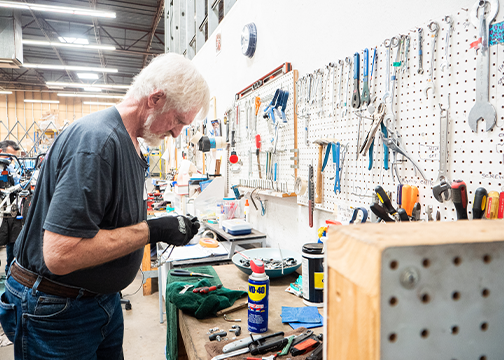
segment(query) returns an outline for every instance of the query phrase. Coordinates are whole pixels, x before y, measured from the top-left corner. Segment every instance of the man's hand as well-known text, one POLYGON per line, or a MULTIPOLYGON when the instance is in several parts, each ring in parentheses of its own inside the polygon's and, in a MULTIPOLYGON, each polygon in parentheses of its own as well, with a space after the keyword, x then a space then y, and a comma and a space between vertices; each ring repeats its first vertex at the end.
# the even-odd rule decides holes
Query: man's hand
POLYGON ((200 225, 196 217, 189 218, 184 216, 178 215, 180 216, 166 216, 148 220, 146 221, 149 227, 149 243, 154 244, 160 241, 178 246, 186 245, 197 233, 200 225))

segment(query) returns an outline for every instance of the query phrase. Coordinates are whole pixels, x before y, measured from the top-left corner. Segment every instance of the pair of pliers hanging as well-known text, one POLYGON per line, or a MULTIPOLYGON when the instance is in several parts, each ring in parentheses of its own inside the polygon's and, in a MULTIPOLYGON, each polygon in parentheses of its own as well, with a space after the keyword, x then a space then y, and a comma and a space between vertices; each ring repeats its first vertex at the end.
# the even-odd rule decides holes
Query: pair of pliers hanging
POLYGON ((279 115, 283 122, 284 123, 288 122, 287 121, 285 112, 289 95, 289 93, 290 92, 279 89, 279 94, 274 107, 274 111, 278 113, 276 114, 279 115))
POLYGON ((335 168, 335 176, 334 193, 337 194, 341 193, 341 178, 340 173, 341 169, 340 164, 340 152, 341 146, 339 142, 335 143, 331 142, 327 144, 325 156, 322 167, 322 172, 323 172, 327 164, 331 150, 332 148, 333 160, 333 164, 335 168))
MULTIPOLYGON (((373 165, 373 160, 374 142, 375 136, 378 131, 378 127, 383 132, 387 133, 386 127, 383 122, 386 107, 384 103, 380 103, 376 109, 373 115, 373 122, 371 127, 360 149, 360 153, 364 155, 368 152, 369 159, 368 170, 371 170, 373 165)), ((388 149, 384 142, 383 144, 384 150, 384 166, 385 170, 388 170, 388 149)))
POLYGON ((274 114, 274 109, 280 95, 280 89, 277 89, 275 92, 274 96, 270 103, 265 109, 264 107, 264 113, 263 117, 266 118, 270 118, 272 121, 274 125, 276 121, 274 114))
POLYGON ((397 135, 388 131, 388 133, 381 133, 380 135, 383 142, 392 152, 392 168, 391 166, 392 177, 394 177, 394 171, 399 183, 401 183, 397 167, 397 153, 403 156, 413 164, 415 171, 418 171, 424 180, 427 179, 424 173, 413 158, 400 146, 398 140, 397 135))

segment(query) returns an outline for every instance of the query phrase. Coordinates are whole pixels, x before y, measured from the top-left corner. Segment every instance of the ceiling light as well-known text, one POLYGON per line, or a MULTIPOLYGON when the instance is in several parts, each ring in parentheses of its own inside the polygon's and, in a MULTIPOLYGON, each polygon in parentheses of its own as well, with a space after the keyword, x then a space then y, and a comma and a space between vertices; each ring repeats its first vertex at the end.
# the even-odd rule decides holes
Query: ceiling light
POLYGON ((58 93, 57 96, 74 97, 85 97, 94 98, 92 97, 99 98, 111 98, 120 99, 124 98, 124 95, 108 95, 94 94, 74 93, 58 93))
POLYGON ((98 74, 94 73, 77 73, 77 76, 82 79, 86 79, 97 80, 99 78, 98 74))
POLYGON ((89 44, 89 41, 87 39, 83 38, 65 37, 58 37, 58 39, 61 43, 76 44, 85 45, 89 44))
POLYGON ((100 91, 101 93, 102 89, 100 88, 90 87, 86 87, 82 89, 85 91, 100 91))
POLYGON ((57 100, 39 100, 25 99, 24 102, 27 103, 45 103, 54 104, 58 104, 61 103, 57 100))
POLYGON ((86 105, 97 105, 112 106, 117 104, 115 103, 99 102, 88 102, 84 101, 83 104, 86 105))
POLYGON ((2 91, 4 90, 0 91, 0 94, 6 94, 4 95, 12 94, 12 91, 2 91))
POLYGON ((131 85, 119 85, 113 84, 115 85, 103 84, 90 84, 59 82, 46 82, 47 87, 48 86, 60 86, 78 88, 100 88, 125 89, 129 89, 131 85))
POLYGON ((77 48, 90 49, 109 50, 113 50, 117 49, 113 46, 107 45, 99 45, 95 44, 85 45, 73 43, 50 42, 49 41, 27 40, 23 39, 22 43, 27 45, 42 46, 66 47, 77 48))
POLYGON ((90 67, 74 66, 54 65, 40 64, 36 64, 24 63, 22 66, 26 68, 37 68, 42 69, 59 70, 82 71, 89 71, 104 72, 117 73, 118 69, 105 68, 97 67, 90 67))
POLYGON ((66 7, 46 5, 37 4, 29 3, 24 3, 9 1, 0 1, 0 7, 9 8, 13 8, 36 11, 42 11, 78 15, 100 17, 115 18, 116 14, 112 12, 80 8, 66 7))

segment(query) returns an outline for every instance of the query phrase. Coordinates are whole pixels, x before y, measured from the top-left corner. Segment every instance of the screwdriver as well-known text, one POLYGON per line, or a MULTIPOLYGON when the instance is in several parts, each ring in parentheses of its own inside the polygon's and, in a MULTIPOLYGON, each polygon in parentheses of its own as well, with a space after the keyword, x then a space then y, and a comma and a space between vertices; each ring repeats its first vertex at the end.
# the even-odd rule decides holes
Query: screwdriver
POLYGON ((498 215, 499 205, 499 193, 496 191, 490 191, 488 194, 488 198, 486 212, 485 217, 488 219, 497 219, 498 215))
POLYGON ((403 185, 402 192, 402 197, 403 207, 408 215, 408 216, 412 216, 413 209, 415 204, 417 201, 418 194, 418 190, 417 186, 403 185))
POLYGON ((485 188, 481 187, 479 187, 475 192, 472 211, 473 215, 473 219, 481 219, 483 216, 485 212, 486 207, 487 197, 488 194, 485 188))
POLYGON ((498 219, 503 219, 504 217, 504 191, 501 191, 499 197, 499 204, 498 219))
POLYGON ((461 220, 468 219, 467 214, 467 188, 465 182, 461 180, 454 180, 451 187, 452 189, 452 200, 455 206, 457 213, 457 220, 461 220))

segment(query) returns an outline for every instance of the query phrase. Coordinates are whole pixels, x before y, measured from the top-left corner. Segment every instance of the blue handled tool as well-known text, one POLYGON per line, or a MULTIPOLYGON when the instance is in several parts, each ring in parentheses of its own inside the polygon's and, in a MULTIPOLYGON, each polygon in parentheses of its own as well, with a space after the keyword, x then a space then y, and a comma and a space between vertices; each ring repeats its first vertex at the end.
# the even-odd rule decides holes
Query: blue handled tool
POLYGON ((359 91, 359 85, 360 63, 360 55, 357 51, 354 55, 354 88, 352 96, 352 107, 358 109, 361 105, 361 101, 359 91))
MULTIPOLYGON (((389 158, 389 151, 388 147, 384 141, 383 143, 384 153, 383 157, 384 163, 384 169, 387 170, 389 169, 389 164, 388 166, 389 158)), ((384 136, 387 137, 388 137, 388 132, 386 127, 384 123, 382 121, 381 126, 381 130, 384 136)))
POLYGON ((364 214, 363 215, 361 221, 361 223, 365 223, 366 222, 368 217, 368 213, 366 209, 362 207, 357 207, 359 208, 355 208, 351 219, 349 223, 352 224, 354 223, 357 218, 359 210, 360 211, 364 214))
POLYGON ((334 190, 335 194, 337 194, 341 193, 340 172, 340 144, 338 141, 336 144, 332 143, 333 151, 333 161, 335 168, 335 181, 334 190))
POLYGON ((363 89, 361 98, 361 102, 367 106, 370 104, 370 93, 368 83, 369 51, 367 48, 364 50, 363 59, 363 89))
POLYGON ((273 121, 271 122, 275 123, 274 109, 280 95, 281 90, 279 89, 278 88, 275 92, 274 96, 269 105, 264 109, 264 113, 266 113, 262 116, 265 118, 269 118, 268 117, 273 121))
POLYGON ((288 91, 284 91, 283 94, 281 101, 281 105, 280 103, 281 108, 280 113, 281 111, 281 117, 284 123, 288 122, 287 121, 285 112, 289 95, 289 93, 288 91))
POLYGON ((330 141, 327 145, 325 154, 321 171, 323 172, 327 164, 329 157, 330 153, 333 143, 331 142, 330 141))

